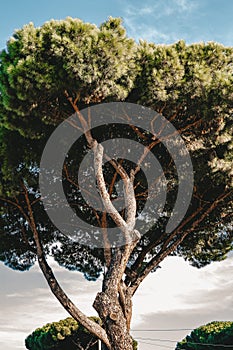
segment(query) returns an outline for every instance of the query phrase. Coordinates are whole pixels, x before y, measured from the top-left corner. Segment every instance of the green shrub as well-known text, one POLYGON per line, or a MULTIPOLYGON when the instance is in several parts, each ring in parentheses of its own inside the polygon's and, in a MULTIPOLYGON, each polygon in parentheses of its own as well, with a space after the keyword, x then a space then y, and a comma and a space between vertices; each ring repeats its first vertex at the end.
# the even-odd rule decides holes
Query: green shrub
POLYGON ((187 350, 213 350, 213 343, 215 350, 223 350, 223 345, 228 345, 226 348, 230 350, 233 349, 233 322, 227 321, 215 321, 200 327, 193 330, 190 335, 186 335, 188 336, 180 342, 178 342, 176 346, 176 350, 182 349, 187 350), (218 344, 222 344, 219 347, 218 344))
MULTIPOLYGON (((49 323, 42 327, 37 329, 31 334, 26 338, 25 343, 27 349, 32 350, 75 350, 80 349, 80 345, 84 348, 90 350, 97 350, 97 338, 91 334, 85 328, 72 318, 69 317, 65 319, 55 322, 49 323)), ((100 319, 96 317, 89 317, 97 323, 100 323, 100 319)), ((137 343, 133 338, 133 349, 137 350, 137 343)))
MULTIPOLYGON (((82 345, 83 347, 87 347, 89 343, 89 350, 97 350, 96 342, 97 344, 97 338, 88 332, 85 328, 72 318, 69 317, 65 319, 58 322, 54 322, 47 324, 41 328, 36 329, 33 333, 28 336, 25 341, 26 348, 30 350, 74 350, 78 349, 78 344, 82 345)), ((95 317, 90 317, 99 324, 100 320, 95 317)))

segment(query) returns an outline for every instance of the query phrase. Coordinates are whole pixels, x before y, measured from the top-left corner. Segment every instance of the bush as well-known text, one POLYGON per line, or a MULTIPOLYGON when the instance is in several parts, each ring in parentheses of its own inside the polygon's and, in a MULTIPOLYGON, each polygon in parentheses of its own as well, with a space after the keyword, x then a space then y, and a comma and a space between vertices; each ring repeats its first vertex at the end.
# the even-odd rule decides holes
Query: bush
MULTIPOLYGON (((31 334, 26 338, 25 343, 27 349, 32 350, 77 350, 82 347, 89 350, 97 350, 97 338, 93 335, 88 332, 85 328, 72 318, 69 317, 65 319, 58 322, 49 323, 42 327, 37 329, 31 334)), ((100 319, 96 317, 91 317, 91 319, 100 324, 100 319)), ((137 342, 133 339, 133 349, 137 350, 137 342)))
POLYGON ((187 335, 185 339, 184 339, 176 345, 176 350, 182 349, 187 350, 213 350, 213 346, 207 344, 214 344, 214 350, 223 350, 223 345, 228 345, 226 348, 230 350, 233 349, 233 322, 228 321, 222 322, 215 321, 200 327, 193 330, 190 335, 187 335), (218 346, 218 344, 222 344, 218 346))
MULTIPOLYGON (((97 350, 97 338, 88 332, 85 328, 72 318, 68 317, 66 319, 51 323, 47 324, 41 328, 36 329, 33 333, 28 336, 25 341, 26 348, 30 350, 77 350, 79 345, 85 348, 92 350, 97 350)), ((91 316, 91 318, 98 323, 101 321, 97 318, 91 316)))

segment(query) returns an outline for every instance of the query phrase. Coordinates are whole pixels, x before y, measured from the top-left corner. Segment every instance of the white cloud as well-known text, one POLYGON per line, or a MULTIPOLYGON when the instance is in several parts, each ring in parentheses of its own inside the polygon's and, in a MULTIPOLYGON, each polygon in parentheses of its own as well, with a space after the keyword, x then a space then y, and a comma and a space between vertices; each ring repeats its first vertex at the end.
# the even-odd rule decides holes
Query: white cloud
MULTIPOLYGON (((233 298, 232 294, 233 284, 231 277, 233 265, 233 256, 222 262, 212 264, 200 270, 192 267, 180 258, 174 257, 167 258, 161 265, 163 267, 147 277, 139 289, 133 301, 134 306, 133 313, 132 328, 193 328, 216 319, 232 319, 233 298)), ((0 271, 2 283, 0 294, 0 307, 1 311, 0 320, 0 348, 5 350, 24 349, 24 339, 36 328, 53 321, 62 319, 69 316, 52 294, 37 266, 33 267, 30 272, 20 273, 9 269, 0 264, 0 271), (9 338, 12 340, 9 346, 9 338)), ((67 293, 80 309, 89 315, 94 315, 95 311, 92 306, 96 293, 101 290, 101 280, 94 282, 87 282, 80 273, 68 271, 53 263, 53 267, 60 282, 64 287, 67 293)), ((140 350, 161 349, 141 343, 140 350)), ((176 334, 177 339, 181 339, 188 332, 176 334)), ((148 333, 142 336, 148 337, 148 333)), ((138 332, 135 336, 139 336, 138 332)))
POLYGON ((160 44, 176 41, 177 39, 176 35, 173 34, 175 33, 169 32, 171 33, 166 33, 156 28, 156 25, 149 25, 142 22, 138 22, 137 25, 134 20, 130 18, 124 18, 124 22, 127 28, 129 36, 133 36, 138 42, 141 39, 150 42, 154 42, 160 44))
POLYGON ((230 276, 232 272, 233 264, 233 257, 226 260, 220 263, 213 263, 201 269, 197 269, 186 263, 183 259, 176 257, 169 257, 160 265, 163 267, 153 274, 147 277, 139 290, 134 302, 138 313, 143 315, 151 312, 152 304, 154 309, 160 312, 169 312, 177 309, 182 310, 206 308, 207 309, 211 306, 215 308, 221 294, 226 300, 229 295, 229 302, 233 302, 233 297, 231 292, 233 289, 233 282, 230 276))
POLYGON ((179 10, 179 11, 183 12, 187 12, 187 11, 189 12, 193 10, 193 9, 197 7, 197 2, 194 0, 173 0, 175 5, 177 5, 179 10))
MULTIPOLYGON (((0 264, 0 272, 2 284, 0 290, 0 308, 1 312, 0 317, 0 349, 11 350, 16 349, 25 350, 24 341, 27 335, 29 335, 35 328, 43 326, 44 324, 66 318, 70 315, 64 310, 60 304, 52 294, 37 264, 29 272, 21 273, 7 268, 0 264)), ((96 315, 95 311, 92 306, 96 294, 101 288, 101 281, 93 282, 88 282, 80 272, 68 271, 62 268, 55 263, 50 261, 54 271, 59 281, 69 296, 78 306, 82 311, 89 315, 96 315)))
MULTIPOLYGON (((193 329, 199 326, 215 320, 233 320, 232 312, 233 306, 233 297, 232 293, 233 287, 232 275, 233 261, 233 256, 224 261, 213 263, 199 270, 190 266, 180 258, 172 257, 168 258, 161 264, 162 268, 147 278, 139 290, 134 299, 133 329, 151 329, 188 328, 193 329)), ((169 342, 163 342, 159 345, 155 342, 153 346, 139 341, 140 346, 140 350, 161 350, 161 344, 174 348, 175 342, 182 339, 190 332, 186 331, 178 332, 133 332, 134 337, 154 338, 175 340, 174 344, 169 342)))
MULTIPOLYGON (((139 6, 135 3, 134 5, 130 4, 125 6, 123 9, 123 18, 129 35, 132 36, 137 40, 142 39, 153 42, 167 44, 184 38, 187 34, 183 27, 184 19, 187 21, 187 16, 192 14, 193 11, 198 9, 198 2, 195 0, 159 0, 155 2, 153 1, 147 0, 144 4, 139 6)), ((189 22, 190 29, 191 31, 191 22, 189 22)))

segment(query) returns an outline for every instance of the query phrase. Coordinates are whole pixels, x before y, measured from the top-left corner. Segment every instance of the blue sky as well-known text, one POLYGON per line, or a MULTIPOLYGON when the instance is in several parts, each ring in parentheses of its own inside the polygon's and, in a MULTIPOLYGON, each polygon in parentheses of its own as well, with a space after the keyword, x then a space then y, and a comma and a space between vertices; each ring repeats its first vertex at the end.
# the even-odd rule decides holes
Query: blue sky
POLYGON ((233 1, 229 0, 147 0, 143 1, 135 0, 114 0, 110 1, 106 0, 88 0, 84 1, 76 0, 42 0, 38 1, 26 0, 17 1, 9 0, 1 3, 0 24, 0 48, 4 48, 8 39, 16 28, 20 28, 25 24, 31 21, 37 26, 52 18, 57 19, 61 19, 68 16, 81 18, 85 21, 91 22, 97 25, 104 21, 110 16, 123 18, 128 34, 136 39, 140 38, 159 43, 171 43, 180 39, 184 39, 189 43, 203 41, 216 41, 229 46, 233 46, 233 23, 232 19, 233 9, 233 1))

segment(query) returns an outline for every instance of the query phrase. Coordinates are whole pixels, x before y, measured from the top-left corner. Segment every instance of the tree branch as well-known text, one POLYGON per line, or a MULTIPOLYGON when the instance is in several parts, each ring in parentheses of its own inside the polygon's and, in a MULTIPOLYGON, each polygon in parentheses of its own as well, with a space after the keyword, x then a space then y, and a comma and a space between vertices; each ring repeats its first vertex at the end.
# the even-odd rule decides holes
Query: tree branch
POLYGON ((195 220, 192 224, 191 228, 182 234, 180 234, 181 229, 185 226, 185 224, 193 218, 193 216, 188 220, 189 218, 178 227, 172 235, 171 239, 168 239, 161 249, 161 251, 153 258, 151 260, 147 265, 143 271, 139 274, 130 287, 132 295, 134 294, 141 283, 152 270, 159 265, 159 263, 179 246, 188 234, 194 231, 198 224, 200 224, 216 207, 220 202, 224 200, 231 195, 233 191, 229 191, 228 193, 225 193, 217 198, 208 208, 202 208, 204 211, 200 217, 195 220), (174 236, 179 236, 175 242, 170 245, 169 244, 174 236))
POLYGON ((110 344, 106 333, 104 329, 99 325, 90 319, 78 309, 72 301, 68 297, 59 284, 53 272, 46 259, 36 226, 32 209, 27 190, 24 186, 25 190, 25 197, 28 208, 29 214, 29 224, 32 230, 34 239, 36 244, 37 254, 39 266, 43 273, 45 277, 52 292, 58 300, 70 315, 84 326, 89 332, 93 334, 104 342, 110 350, 110 344))

